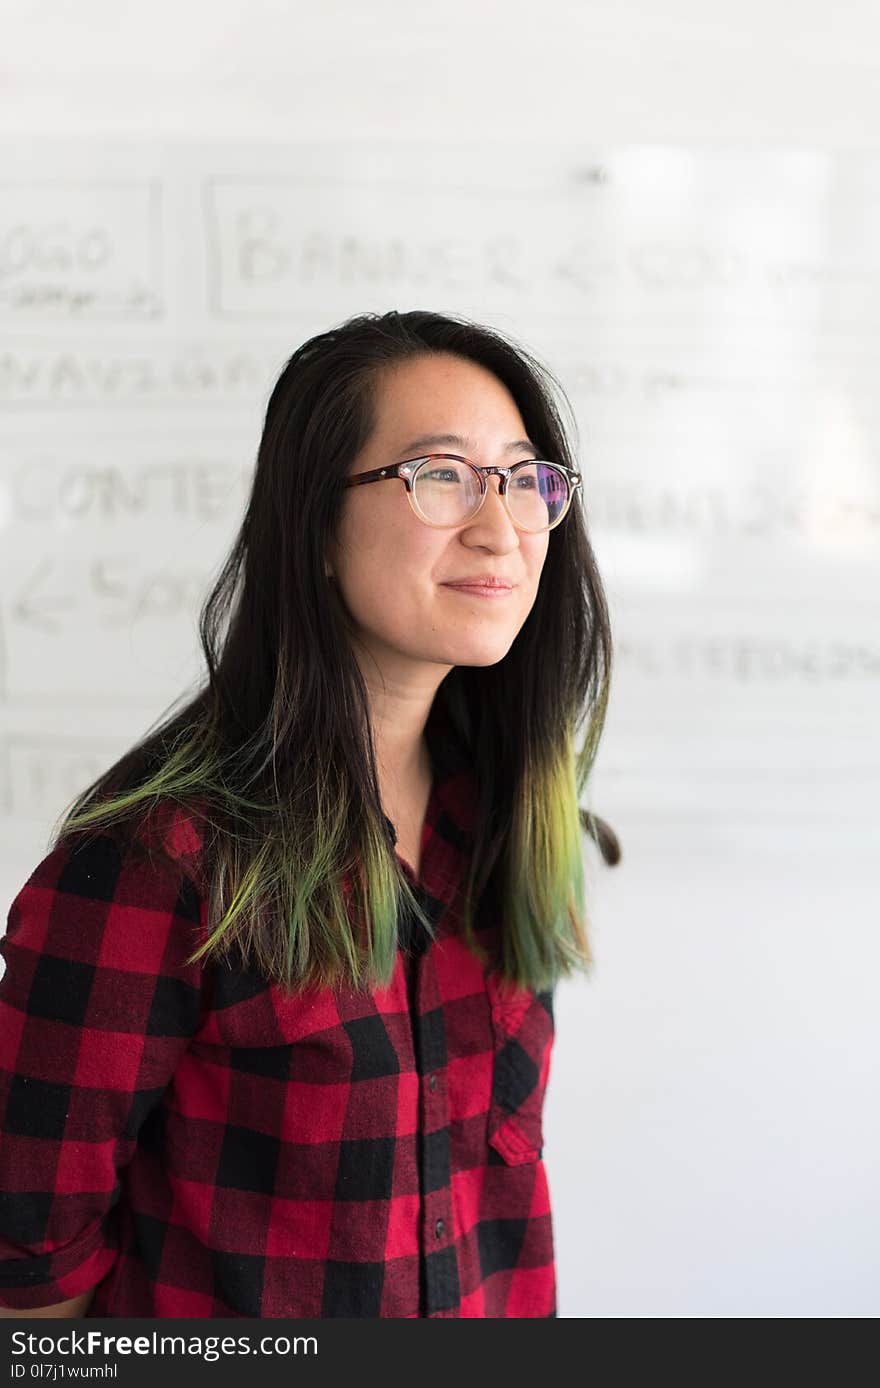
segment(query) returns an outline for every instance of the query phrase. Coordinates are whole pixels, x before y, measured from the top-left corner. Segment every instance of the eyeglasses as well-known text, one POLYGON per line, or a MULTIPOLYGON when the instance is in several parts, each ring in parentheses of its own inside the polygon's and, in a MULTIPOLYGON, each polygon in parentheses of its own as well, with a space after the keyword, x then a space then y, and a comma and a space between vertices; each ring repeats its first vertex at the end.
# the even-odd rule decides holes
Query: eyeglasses
POLYGON ((346 487, 399 477, 404 483, 409 504, 421 521, 434 528, 448 528, 463 524, 477 514, 484 503, 488 488, 488 477, 494 473, 500 477, 499 492, 514 525, 519 529, 537 534, 555 528, 567 514, 576 488, 582 484, 581 474, 560 464, 531 459, 509 466, 480 467, 465 457, 447 454, 432 454, 384 468, 369 470, 346 479, 346 487))

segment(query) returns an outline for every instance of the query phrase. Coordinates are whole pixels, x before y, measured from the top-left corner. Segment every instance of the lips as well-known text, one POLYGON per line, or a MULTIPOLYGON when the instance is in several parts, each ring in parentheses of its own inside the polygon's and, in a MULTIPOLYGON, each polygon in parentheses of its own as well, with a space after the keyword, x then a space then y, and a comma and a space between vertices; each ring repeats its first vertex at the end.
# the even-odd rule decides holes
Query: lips
POLYGON ((507 581, 494 579, 482 579, 477 578, 469 580, 451 581, 443 586, 494 589, 509 591, 513 585, 507 581))
POLYGON ((499 603, 512 594, 513 588, 507 585, 495 585, 475 583, 466 584, 456 583, 449 583, 442 586, 449 587, 449 591, 481 600, 499 603))

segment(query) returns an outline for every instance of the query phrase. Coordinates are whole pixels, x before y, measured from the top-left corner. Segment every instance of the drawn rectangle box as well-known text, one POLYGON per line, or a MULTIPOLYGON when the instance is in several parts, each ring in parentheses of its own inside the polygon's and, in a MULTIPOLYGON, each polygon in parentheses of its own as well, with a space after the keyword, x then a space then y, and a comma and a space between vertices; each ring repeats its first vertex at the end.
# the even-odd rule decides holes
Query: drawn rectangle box
POLYGON ((162 190, 160 180, 124 181, 48 179, 30 181, 10 180, 0 183, 0 236, 5 248, 4 274, 0 283, 0 322, 23 327, 58 319, 75 325, 93 321, 137 322, 162 318, 167 310, 162 283, 162 190))

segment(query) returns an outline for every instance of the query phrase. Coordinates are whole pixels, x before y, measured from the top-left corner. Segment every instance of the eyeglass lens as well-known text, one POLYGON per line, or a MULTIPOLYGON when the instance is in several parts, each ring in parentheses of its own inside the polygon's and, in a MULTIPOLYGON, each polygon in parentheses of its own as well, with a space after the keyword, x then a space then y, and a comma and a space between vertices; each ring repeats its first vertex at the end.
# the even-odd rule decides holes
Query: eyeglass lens
MULTIPOLYGON (((468 519, 479 507, 481 492, 478 476, 467 464, 454 459, 438 457, 424 461, 416 471, 413 484, 414 499, 420 512, 432 524, 454 526, 468 519)), ((526 530, 541 531, 553 525, 565 511, 568 501, 569 485, 565 473, 551 463, 534 461, 519 466, 509 479, 507 494, 508 507, 516 523, 526 530)))

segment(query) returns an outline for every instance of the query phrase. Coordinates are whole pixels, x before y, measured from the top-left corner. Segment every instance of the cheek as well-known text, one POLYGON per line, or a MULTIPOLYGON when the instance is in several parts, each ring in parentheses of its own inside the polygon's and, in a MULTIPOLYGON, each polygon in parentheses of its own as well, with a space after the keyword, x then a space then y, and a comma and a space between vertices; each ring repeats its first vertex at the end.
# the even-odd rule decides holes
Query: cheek
POLYGON ((389 637, 397 631, 403 631, 424 616, 424 588, 421 576, 407 560, 400 539, 374 533, 368 541, 362 541, 356 553, 346 555, 341 574, 341 587, 346 605, 359 626, 378 635, 389 637))
POLYGON ((434 542, 434 536, 440 533, 424 525, 409 507, 402 492, 398 495, 393 493, 377 499, 377 505, 363 505, 357 514, 351 514, 340 530, 347 552, 351 559, 369 567, 379 561, 412 562, 425 555, 430 560, 431 551, 439 547, 434 542))
POLYGON ((531 538, 527 544, 523 545, 525 564, 527 574, 533 588, 537 588, 546 559, 549 546, 546 537, 537 536, 531 538))

